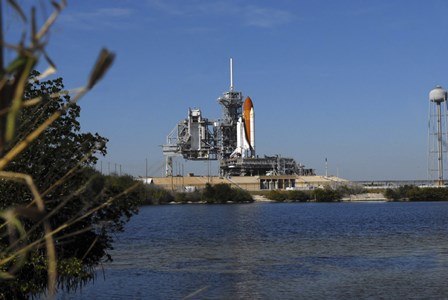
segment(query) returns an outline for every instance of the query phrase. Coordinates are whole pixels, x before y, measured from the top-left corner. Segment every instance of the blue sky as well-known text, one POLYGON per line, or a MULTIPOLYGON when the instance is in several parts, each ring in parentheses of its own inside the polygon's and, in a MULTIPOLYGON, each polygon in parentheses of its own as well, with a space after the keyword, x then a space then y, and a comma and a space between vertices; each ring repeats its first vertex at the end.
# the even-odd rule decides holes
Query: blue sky
MULTIPOLYGON (((93 1, 70 1, 52 31, 48 52, 58 67, 58 75, 63 77, 67 87, 77 87, 84 83, 99 50, 104 46, 118 54, 113 67, 106 77, 81 103, 81 123, 84 131, 97 132, 109 138, 108 155, 103 161, 103 171, 110 162, 112 169, 121 164, 123 172, 139 175, 145 175, 145 160, 149 159, 150 175, 163 175, 163 157, 160 146, 179 120, 185 118, 189 107, 199 107, 207 118, 218 119, 222 112, 216 100, 229 86, 229 58, 234 57, 234 87, 253 100, 256 117, 257 154, 279 154, 293 158, 321 174, 325 174, 325 160, 327 156, 329 173, 353 180, 388 179, 427 179, 427 143, 428 93, 437 83, 447 87, 448 28, 447 21, 448 1, 438 0, 418 1, 414 0, 338 1, 258 0, 97 0, 93 1)), ((207 163, 179 162, 177 166, 183 164, 185 171, 206 173, 207 163)), ((22 24, 10 11, 5 21, 10 34, 22 24)))

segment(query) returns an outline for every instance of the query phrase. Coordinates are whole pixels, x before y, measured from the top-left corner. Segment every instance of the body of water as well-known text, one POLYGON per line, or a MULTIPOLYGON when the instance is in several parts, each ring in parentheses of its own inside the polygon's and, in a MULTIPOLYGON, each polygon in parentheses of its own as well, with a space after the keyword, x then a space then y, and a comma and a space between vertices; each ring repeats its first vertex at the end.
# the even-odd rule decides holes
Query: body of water
POLYGON ((75 294, 60 294, 58 299, 320 299, 324 298, 339 299, 379 298, 402 299, 448 298, 448 202, 432 203, 309 203, 210 205, 176 205, 145 207, 127 224, 125 233, 117 235, 112 254, 114 262, 104 266, 104 270, 99 270, 96 280, 75 294))

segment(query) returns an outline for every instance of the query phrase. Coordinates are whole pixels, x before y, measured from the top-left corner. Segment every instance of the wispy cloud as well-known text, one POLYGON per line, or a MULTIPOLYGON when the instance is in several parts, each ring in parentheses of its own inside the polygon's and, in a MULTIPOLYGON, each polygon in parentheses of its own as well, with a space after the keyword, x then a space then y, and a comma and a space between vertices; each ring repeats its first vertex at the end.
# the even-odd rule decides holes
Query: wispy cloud
MULTIPOLYGON (((244 26, 255 27, 264 29, 277 27, 290 22, 294 19, 294 14, 288 11, 259 4, 247 4, 242 0, 216 0, 212 1, 206 0, 146 0, 146 2, 128 2, 128 6, 122 7, 105 7, 92 10, 87 9, 75 11, 66 10, 61 16, 60 22, 77 27, 77 29, 88 30, 115 29, 128 29, 136 23, 130 21, 138 15, 146 19, 151 18, 157 19, 167 16, 178 18, 196 18, 200 20, 203 18, 216 18, 218 23, 230 22, 244 26), (141 14, 145 11, 145 15, 141 14), (146 6, 141 4, 146 3, 146 6)), ((209 31, 213 29, 208 26, 201 29, 209 31)), ((202 28, 195 26, 194 31, 202 28)))
POLYGON ((128 22, 124 22, 127 20, 134 14, 134 10, 128 8, 112 7, 107 8, 100 8, 93 11, 88 11, 68 12, 61 15, 60 20, 61 21, 67 24, 72 24, 76 25, 80 29, 91 30, 101 28, 121 28, 128 22))
POLYGON ((369 5, 357 7, 345 11, 341 13, 343 16, 356 17, 362 17, 376 15, 380 14, 391 9, 391 4, 387 2, 383 3, 369 2, 369 5))
POLYGON ((220 0, 216 1, 192 0, 187 1, 169 0, 147 0, 148 5, 157 10, 166 14, 185 17, 196 17, 210 15, 225 15, 223 14, 233 15, 238 12, 234 4, 229 1, 224 1, 220 0))
POLYGON ((293 19, 293 14, 289 12, 284 10, 272 9, 260 7, 256 7, 250 6, 245 9, 245 16, 246 24, 250 26, 260 27, 265 28, 269 28, 278 26, 287 23, 291 22, 293 19))
POLYGON ((290 11, 271 8, 266 6, 258 5, 249 5, 237 0, 233 1, 225 0, 214 1, 194 0, 187 1, 167 0, 146 0, 151 7, 164 13, 181 17, 195 17, 214 16, 219 17, 222 22, 235 19, 240 20, 241 24, 254 27, 267 28, 275 27, 290 22, 294 19, 294 15, 290 11))
POLYGON ((100 8, 99 10, 93 13, 93 15, 96 15, 102 17, 127 17, 131 15, 132 15, 133 12, 134 11, 128 8, 100 8))
POLYGON ((167 14, 176 15, 181 15, 183 16, 189 14, 187 10, 184 6, 180 5, 177 5, 171 1, 157 0, 147 0, 148 5, 153 8, 161 11, 167 14))

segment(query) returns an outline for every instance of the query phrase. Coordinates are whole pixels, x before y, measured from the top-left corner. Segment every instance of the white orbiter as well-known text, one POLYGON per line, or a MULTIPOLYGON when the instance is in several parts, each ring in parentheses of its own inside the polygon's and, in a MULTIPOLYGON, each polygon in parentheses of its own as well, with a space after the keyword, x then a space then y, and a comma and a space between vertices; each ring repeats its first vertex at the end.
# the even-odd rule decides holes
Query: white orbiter
POLYGON ((231 157, 241 157, 246 158, 251 157, 255 157, 255 117, 253 104, 251 98, 247 97, 243 105, 243 115, 239 119, 237 123, 237 147, 231 155, 231 157))

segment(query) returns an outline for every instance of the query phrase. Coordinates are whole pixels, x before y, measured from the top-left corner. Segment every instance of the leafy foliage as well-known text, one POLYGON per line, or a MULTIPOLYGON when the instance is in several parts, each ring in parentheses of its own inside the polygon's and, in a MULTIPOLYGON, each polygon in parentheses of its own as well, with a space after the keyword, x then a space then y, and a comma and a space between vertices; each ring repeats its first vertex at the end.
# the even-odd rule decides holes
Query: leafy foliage
POLYGON ((196 190, 189 192, 173 192, 154 186, 146 186, 145 195, 146 193, 144 204, 150 205, 167 204, 172 202, 181 204, 192 203, 206 203, 210 204, 231 202, 236 203, 242 203, 253 202, 253 199, 250 193, 241 189, 233 188, 227 184, 222 183, 217 185, 206 184, 205 188, 201 190, 196 190))
POLYGON ((286 191, 274 190, 270 190, 266 195, 267 198, 274 201, 278 201, 281 202, 287 200, 287 193, 286 191))
POLYGON ((311 197, 317 202, 331 202, 338 201, 342 198, 342 194, 337 190, 335 190, 328 188, 324 188, 326 189, 317 189, 313 190, 311 197))
POLYGON ((366 193, 366 189, 363 186, 359 185, 340 185, 342 186, 338 186, 336 189, 341 195, 342 196, 356 195, 359 194, 366 193))
POLYGON ((265 195, 268 199, 280 202, 286 201, 297 202, 305 202, 309 200, 310 198, 310 193, 308 192, 296 190, 284 191, 286 190, 271 190, 265 195))
MULTIPOLYGON (((93 166, 98 158, 91 154, 97 153, 105 156, 107 139, 97 134, 85 133, 80 133, 80 124, 77 120, 80 115, 80 107, 75 104, 67 109, 63 115, 59 118, 32 143, 8 167, 7 171, 22 172, 28 174, 35 178, 38 190, 44 192, 55 182, 80 164, 84 166, 93 166)), ((37 81, 27 84, 24 96, 27 99, 42 97, 42 104, 23 109, 18 119, 19 128, 15 140, 15 144, 23 140, 54 113, 70 101, 69 95, 53 98, 50 95, 63 91, 64 87, 61 77, 53 80, 41 82, 37 81)), ((56 194, 72 183, 67 181, 55 191, 49 191, 50 196, 56 194)), ((30 197, 23 197, 24 187, 21 191, 17 189, 17 197, 27 201, 30 197)), ((35 78, 40 74, 36 71, 32 71, 31 78, 35 78)), ((9 149, 5 149, 0 155, 4 155, 9 149)))
POLYGON ((406 200, 411 201, 448 201, 448 188, 420 188, 416 186, 407 185, 394 189, 387 189, 385 192, 385 197, 390 200, 398 201, 402 201, 406 200))
POLYGON ((205 188, 202 192, 202 199, 208 203, 212 204, 213 203, 221 203, 234 202, 238 203, 245 202, 253 202, 253 199, 249 192, 241 189, 232 188, 229 184, 221 183, 213 185, 207 183, 205 188))
MULTIPOLYGON (((21 219, 27 234, 23 244, 29 244, 41 238, 44 233, 39 219, 48 220, 51 228, 60 230, 54 235, 57 258, 58 282, 59 287, 69 290, 74 289, 93 278, 95 267, 102 262, 112 260, 107 250, 112 249, 113 232, 122 231, 125 224, 133 214, 137 213, 144 191, 143 184, 136 183, 131 177, 102 176, 92 168, 97 159, 94 154, 106 155, 106 139, 98 134, 82 133, 77 119, 80 115, 80 106, 73 104, 12 162, 7 167, 7 171, 18 172, 31 175, 45 202, 45 214, 21 219)), ((41 96, 43 101, 38 105, 22 109, 18 119, 18 129, 14 143, 19 143, 56 111, 70 101, 69 95, 52 97, 56 93, 60 93, 64 87, 61 77, 50 81, 28 81, 25 93, 25 99, 41 96)), ((15 277, 0 285, 0 298, 24 298, 45 292, 47 285, 47 265, 46 248, 39 245, 29 252, 23 266, 15 272, 15 277)), ((0 181, 0 209, 26 206, 33 200, 33 196, 25 185, 10 181, 0 181)), ((0 234, 0 246, 6 250, 9 243, 6 230, 2 228, 0 234)), ((0 267, 5 270, 13 266, 6 264, 0 267)), ((32 79, 39 74, 33 71, 32 79)), ((2 155, 10 149, 4 149, 2 155)))
POLYGON ((201 191, 197 190, 196 191, 188 192, 179 192, 175 193, 174 197, 174 201, 177 203, 183 203, 181 204, 192 203, 200 203, 202 198, 202 194, 201 191))
POLYGON ((290 190, 292 191, 287 191, 287 199, 289 200, 301 202, 305 202, 309 200, 310 199, 310 195, 307 193, 303 191, 295 190, 290 190))
POLYGON ((324 188, 326 189, 317 189, 310 191, 305 191, 293 190, 289 191, 279 190, 272 190, 267 193, 266 196, 269 199, 280 202, 286 201, 297 202, 305 202, 309 201, 324 202, 329 202, 340 201, 343 195, 340 189, 324 188))
POLYGON ((147 186, 145 192, 145 199, 144 204, 150 205, 154 205, 163 204, 169 203, 175 200, 175 198, 172 193, 162 188, 157 187, 153 186, 147 186))

